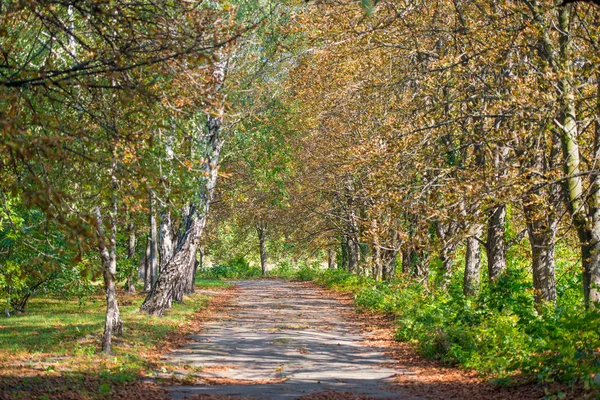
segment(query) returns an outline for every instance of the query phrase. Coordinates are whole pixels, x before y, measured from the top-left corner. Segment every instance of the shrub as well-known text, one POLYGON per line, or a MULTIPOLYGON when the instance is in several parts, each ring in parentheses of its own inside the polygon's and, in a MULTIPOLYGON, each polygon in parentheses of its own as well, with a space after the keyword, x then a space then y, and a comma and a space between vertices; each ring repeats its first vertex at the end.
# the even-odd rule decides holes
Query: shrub
POLYGON ((226 264, 218 265, 198 271, 198 277, 204 279, 251 279, 261 277, 262 273, 261 269, 257 267, 252 267, 246 259, 242 257, 237 257, 227 262, 226 264))

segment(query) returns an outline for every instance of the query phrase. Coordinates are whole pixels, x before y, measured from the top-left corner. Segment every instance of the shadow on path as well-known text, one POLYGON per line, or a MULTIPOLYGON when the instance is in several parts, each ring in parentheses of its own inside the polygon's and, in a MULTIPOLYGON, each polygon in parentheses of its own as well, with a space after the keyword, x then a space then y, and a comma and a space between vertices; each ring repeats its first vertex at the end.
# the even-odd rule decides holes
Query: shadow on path
POLYGON ((237 298, 227 311, 228 318, 206 324, 202 334, 193 335, 194 342, 164 357, 165 361, 177 365, 188 365, 203 368, 196 375, 200 380, 198 385, 172 387, 172 397, 179 399, 194 395, 213 394, 268 399, 293 399, 310 394, 332 390, 342 392, 367 395, 373 398, 382 399, 415 398, 402 392, 393 384, 395 376, 410 373, 405 370, 394 368, 395 361, 387 356, 381 348, 366 346, 360 343, 363 339, 360 333, 343 319, 341 312, 349 308, 335 300, 319 297, 316 290, 298 283, 275 280, 233 281, 239 289, 237 298), (225 383, 220 385, 205 384, 214 382, 225 383))

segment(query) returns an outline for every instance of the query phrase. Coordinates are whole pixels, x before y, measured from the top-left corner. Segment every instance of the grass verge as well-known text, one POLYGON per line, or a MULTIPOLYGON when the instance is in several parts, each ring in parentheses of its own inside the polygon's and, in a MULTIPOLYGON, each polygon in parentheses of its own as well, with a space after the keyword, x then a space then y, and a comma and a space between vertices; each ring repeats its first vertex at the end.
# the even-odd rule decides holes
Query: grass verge
MULTIPOLYGON (((132 391, 145 398, 164 398, 164 390, 153 384, 140 383, 140 378, 166 374, 171 367, 162 363, 159 356, 185 343, 188 335, 196 329, 201 313, 205 312, 210 301, 209 296, 194 294, 185 298, 183 304, 176 304, 162 318, 150 317, 138 312, 145 295, 140 293, 135 295, 121 294, 119 300, 121 315, 124 325, 124 336, 114 338, 114 356, 99 355, 104 320, 105 304, 102 296, 91 297, 84 303, 47 297, 40 297, 31 300, 26 314, 0 319, 0 399, 9 398, 110 398, 126 396, 132 391)), ((230 286, 223 282, 211 280, 197 280, 197 288, 224 289, 230 286)))

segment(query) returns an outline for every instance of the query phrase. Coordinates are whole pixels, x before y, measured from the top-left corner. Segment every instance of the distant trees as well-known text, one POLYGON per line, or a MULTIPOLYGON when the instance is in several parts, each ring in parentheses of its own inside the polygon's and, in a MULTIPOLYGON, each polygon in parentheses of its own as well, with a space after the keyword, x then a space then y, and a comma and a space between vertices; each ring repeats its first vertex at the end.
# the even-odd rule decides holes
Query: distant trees
MULTIPOLYGON (((293 158, 285 185, 289 206, 278 219, 302 221, 286 239, 298 241, 304 225, 313 227, 309 246, 329 252, 333 240, 337 242, 338 265, 352 272, 369 274, 377 279, 393 279, 397 267, 430 286, 446 287, 456 268, 457 251, 464 252, 464 295, 477 293, 485 264, 489 283, 494 285, 507 270, 507 254, 516 243, 526 238, 530 246, 531 275, 537 303, 556 301, 555 249, 558 238, 575 231, 581 245, 584 303, 597 304, 597 240, 595 232, 597 160, 598 100, 599 37, 593 28, 599 12, 592 4, 560 5, 535 1, 509 2, 443 1, 398 3, 382 1, 370 5, 368 14, 357 2, 313 3, 300 12, 289 29, 291 35, 313 27, 297 39, 298 56, 292 68, 283 68, 278 77, 286 92, 271 91, 273 97, 289 108, 287 128, 295 132, 284 141, 293 158)), ((247 213, 258 212, 263 206, 249 203, 247 213)), ((249 171, 242 181, 258 182, 249 171)), ((264 116, 264 121, 276 121, 276 116, 264 116)))

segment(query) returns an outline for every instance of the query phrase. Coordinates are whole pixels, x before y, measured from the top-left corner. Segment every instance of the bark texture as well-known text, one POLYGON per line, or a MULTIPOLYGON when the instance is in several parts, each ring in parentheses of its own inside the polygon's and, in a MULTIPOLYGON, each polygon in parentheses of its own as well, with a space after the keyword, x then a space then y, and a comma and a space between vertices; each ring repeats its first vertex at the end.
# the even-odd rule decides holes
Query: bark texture
POLYGON ((328 251, 328 269, 333 270, 336 268, 335 255, 335 250, 331 248, 329 248, 328 251))
MULTIPOLYGON (((584 193, 580 164, 580 149, 578 141, 578 132, 575 90, 572 83, 573 77, 573 62, 571 50, 570 17, 571 5, 560 8, 559 14, 559 38, 560 46, 558 59, 551 63, 560 73, 561 77, 558 90, 561 106, 560 122, 566 184, 567 203, 579 236, 583 271, 583 285, 584 297, 586 306, 600 307, 600 181, 597 174, 590 175, 589 193, 584 193)), ((593 147, 593 157, 592 164, 596 166, 600 158, 600 89, 600 83, 598 83, 596 119, 593 147)))
POLYGON ((150 198, 150 214, 149 216, 150 234, 149 238, 150 242, 149 269, 150 271, 150 281, 151 287, 154 287, 156 281, 158 276, 158 268, 159 264, 158 257, 158 235, 157 231, 156 210, 156 202, 154 193, 151 193, 150 198))
POLYGON ((456 236, 459 228, 459 224, 453 221, 447 222, 438 222, 436 229, 441 242, 441 249, 440 253, 442 264, 442 275, 440 285, 442 288, 446 288, 450 282, 453 270, 453 260, 458 244, 456 236))
POLYGON ((151 275, 150 259, 151 247, 151 240, 148 234, 147 236, 146 241, 146 248, 144 260, 144 291, 148 291, 152 288, 151 275))
POLYGON ((160 233, 160 238, 159 236, 160 244, 159 248, 160 258, 160 269, 162 269, 168 262, 172 256, 174 243, 173 242, 173 226, 171 217, 171 213, 169 211, 165 211, 161 214, 160 233))
POLYGON ((394 279, 396 272, 397 250, 383 249, 381 254, 382 260, 382 280, 388 281, 394 279))
POLYGON ((494 282, 506 269, 506 251, 505 230, 506 208, 506 204, 498 204, 491 209, 489 213, 489 219, 487 233, 487 240, 485 248, 488 261, 488 278, 490 282, 494 282))
MULTIPOLYGON (((153 315, 162 315, 166 309, 170 308, 173 300, 180 301, 189 289, 198 246, 206 225, 210 204, 213 198, 216 184, 219 162, 219 158, 223 143, 221 132, 224 111, 222 103, 220 108, 207 116, 206 134, 202 138, 204 154, 202 167, 203 171, 198 180, 196 198, 190 203, 189 212, 186 219, 172 257, 165 265, 156 283, 141 306, 141 311, 153 315)), ((217 94, 224 80, 225 66, 220 62, 215 64, 213 75, 215 81, 217 94)))
POLYGON ((116 296, 116 284, 115 280, 116 274, 116 218, 117 206, 115 198, 110 218, 110 235, 108 245, 106 241, 107 238, 103 223, 100 207, 96 207, 94 211, 97 226, 98 248, 103 267, 103 272, 106 300, 107 303, 105 325, 102 340, 102 353, 111 354, 112 350, 112 337, 114 334, 121 335, 123 328, 116 296))
POLYGON ((530 146, 535 153, 521 157, 527 161, 526 168, 533 173, 528 174, 528 178, 533 184, 532 190, 523 197, 523 209, 526 220, 527 231, 532 252, 532 270, 535 293, 535 301, 539 304, 546 301, 556 302, 555 259, 554 255, 556 234, 558 228, 560 203, 560 191, 557 183, 536 182, 540 176, 548 176, 556 166, 560 150, 558 140, 554 140, 548 152, 545 148, 545 143, 540 141, 541 135, 537 135, 530 146))
POLYGON ((268 257, 266 244, 267 236, 267 223, 263 221, 258 221, 254 224, 256 229, 259 242, 259 248, 262 276, 266 276, 268 265, 268 257))
POLYGON ((483 227, 480 224, 473 229, 472 235, 467 238, 467 244, 465 258, 465 266, 463 286, 463 292, 465 296, 474 295, 479 287, 481 274, 481 246, 478 239, 481 234, 483 227))

